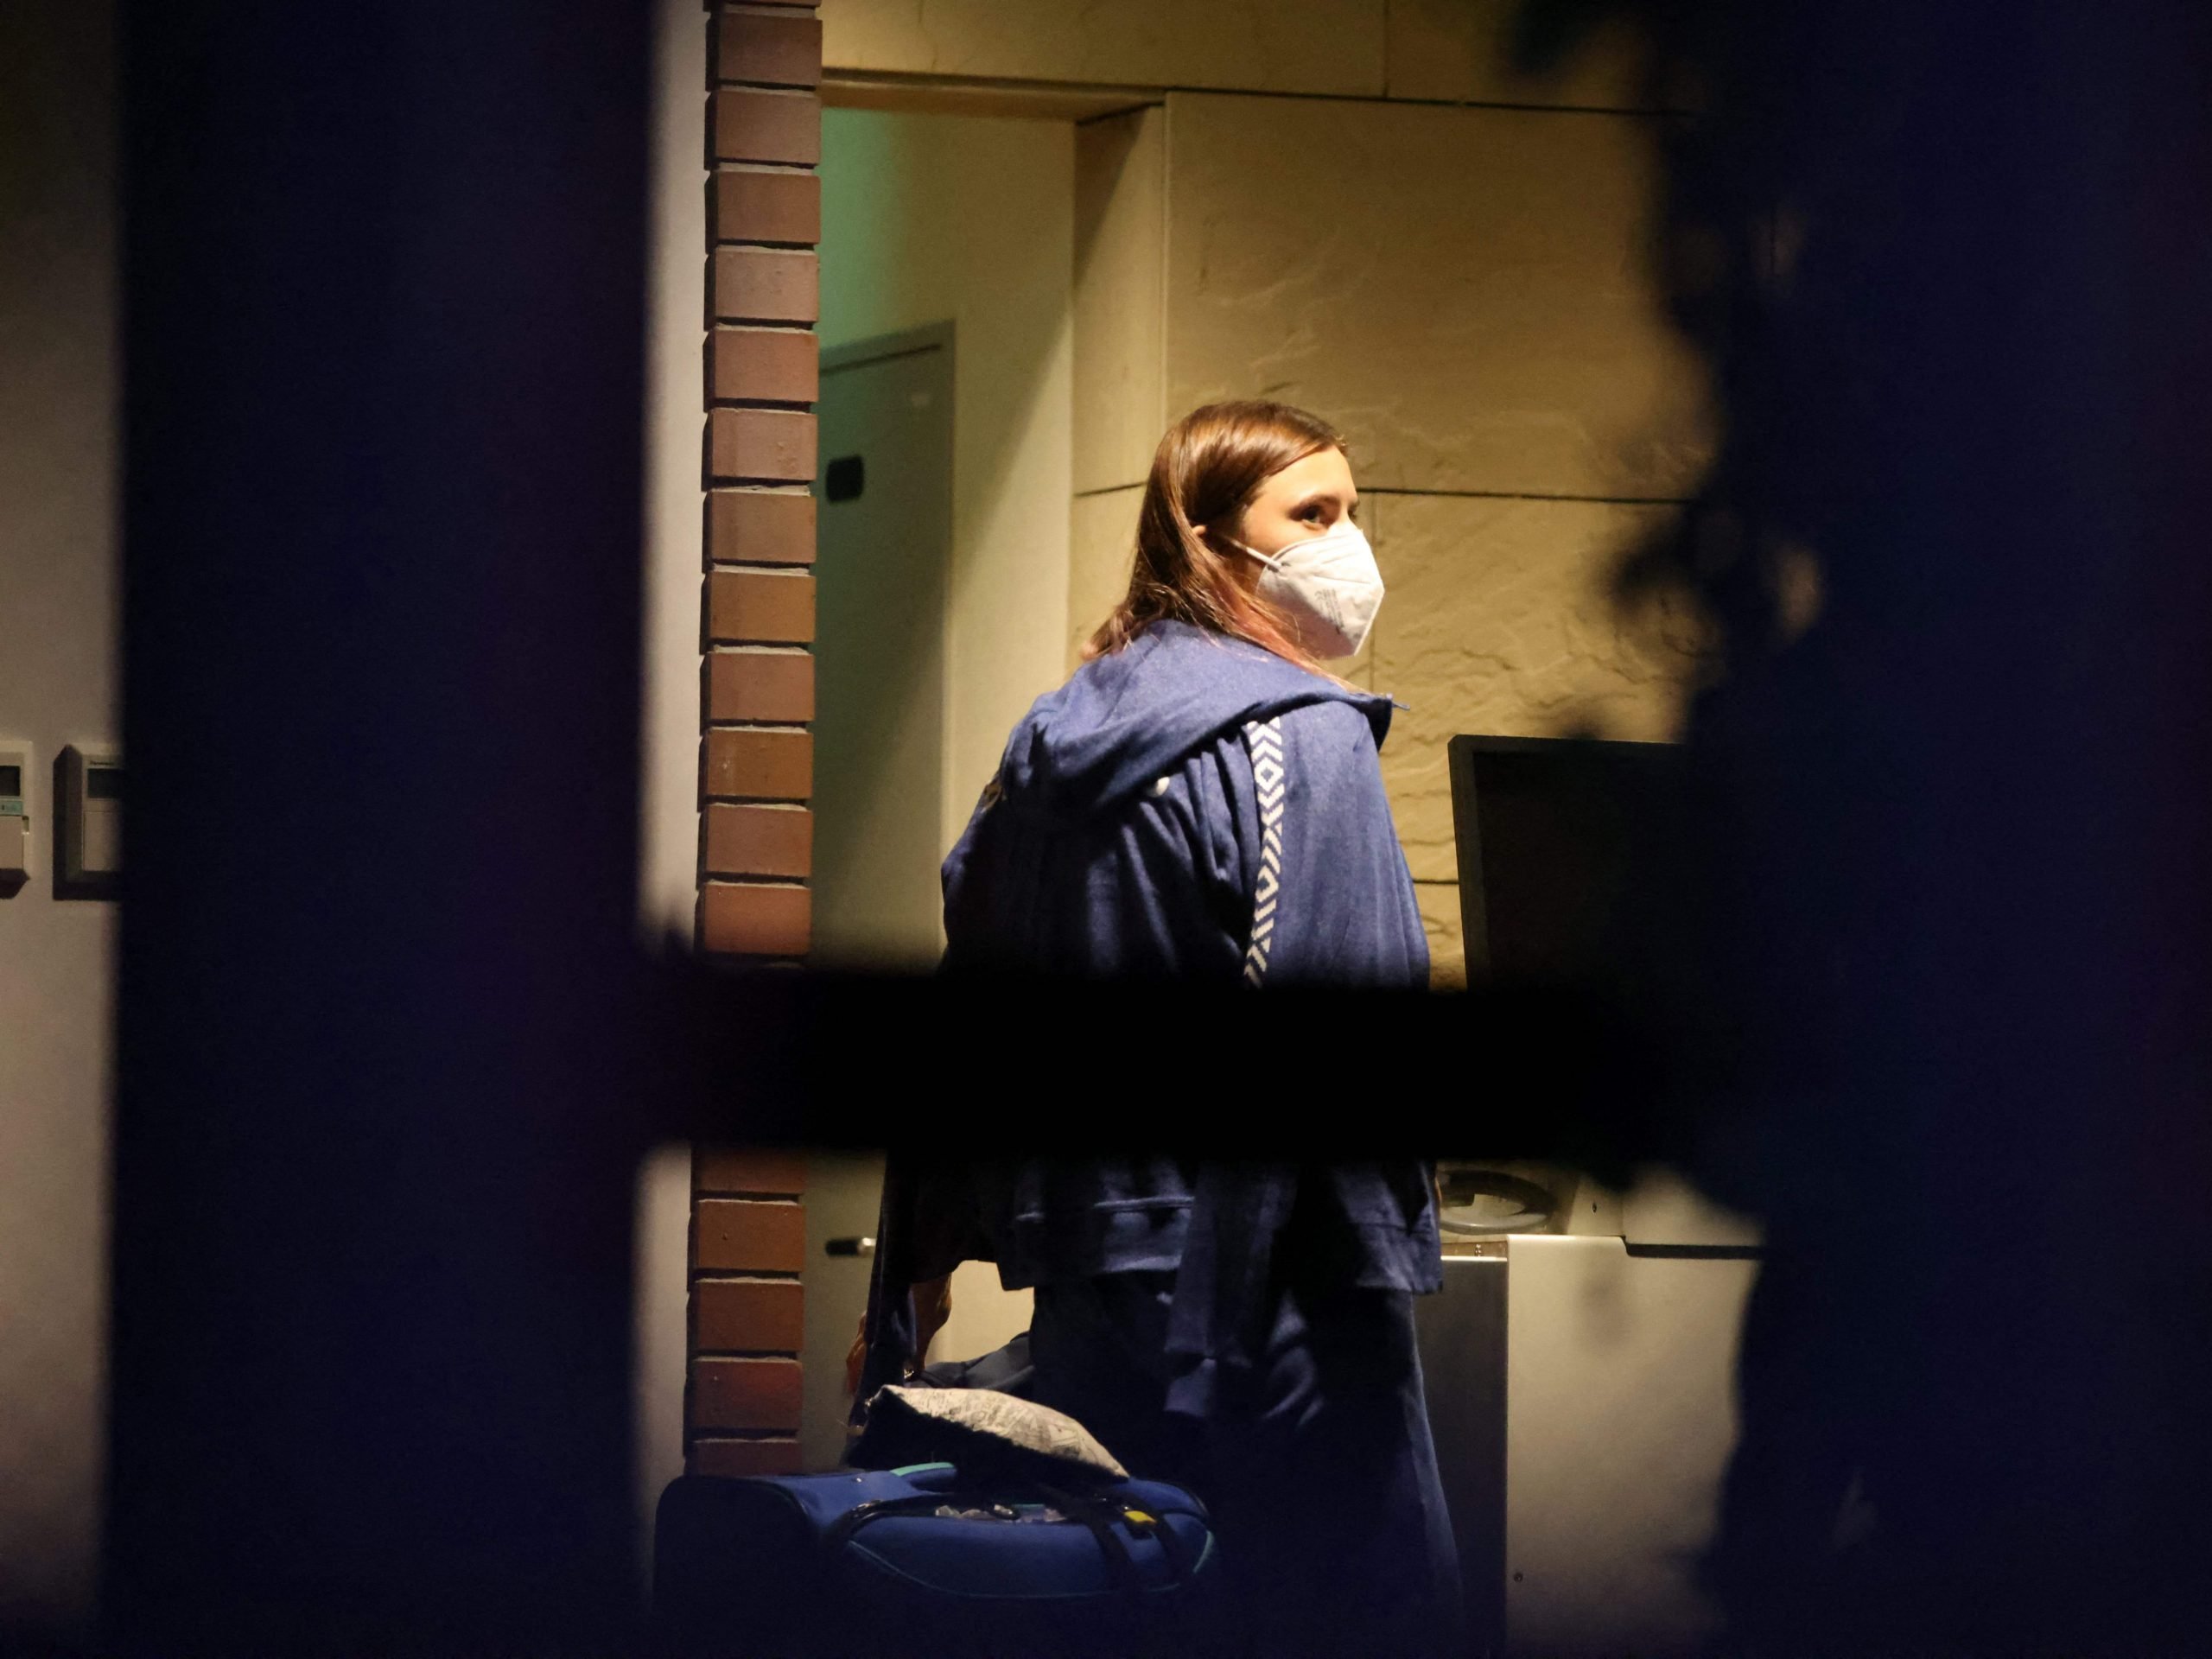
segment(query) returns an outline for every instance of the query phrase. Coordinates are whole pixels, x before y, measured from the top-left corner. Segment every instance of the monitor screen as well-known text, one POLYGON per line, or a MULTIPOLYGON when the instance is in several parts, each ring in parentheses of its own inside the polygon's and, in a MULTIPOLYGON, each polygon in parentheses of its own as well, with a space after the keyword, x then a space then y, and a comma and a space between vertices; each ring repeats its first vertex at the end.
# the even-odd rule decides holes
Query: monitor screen
POLYGON ((1452 740, 1450 756, 1462 912, 1470 981, 1583 981, 1612 979, 1652 916, 1678 807, 1681 751, 1671 745, 1579 739, 1528 739, 1464 735, 1452 740))

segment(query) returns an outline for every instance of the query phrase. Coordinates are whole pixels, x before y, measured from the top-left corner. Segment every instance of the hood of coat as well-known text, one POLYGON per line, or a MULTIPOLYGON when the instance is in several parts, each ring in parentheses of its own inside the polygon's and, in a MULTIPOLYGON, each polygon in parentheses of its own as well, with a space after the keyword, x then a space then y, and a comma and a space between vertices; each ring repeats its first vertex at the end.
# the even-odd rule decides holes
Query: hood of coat
POLYGON ((1229 731, 1314 702, 1350 702, 1367 714, 1379 748, 1388 732, 1392 706, 1389 698, 1338 687, 1258 646, 1180 622, 1156 621, 1125 649, 1085 663, 1063 686, 1039 699, 1009 738, 997 780, 1001 797, 1020 809, 1058 817, 1080 817, 1119 804, 1229 731))

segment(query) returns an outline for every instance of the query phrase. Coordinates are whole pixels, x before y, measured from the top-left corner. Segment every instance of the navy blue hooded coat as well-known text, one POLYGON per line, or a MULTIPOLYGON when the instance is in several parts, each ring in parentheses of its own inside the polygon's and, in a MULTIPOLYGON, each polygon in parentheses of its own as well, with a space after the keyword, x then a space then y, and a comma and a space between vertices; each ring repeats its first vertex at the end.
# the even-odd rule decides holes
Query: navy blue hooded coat
MULTIPOLYGON (((1025 716, 944 870, 948 974, 982 969, 1235 982, 1425 988, 1429 953, 1378 771, 1390 701, 1338 686, 1259 647, 1177 621, 1159 621, 1123 649, 1089 662, 1025 716)), ((1211 1163, 1162 1156, 1015 1159, 938 1169, 894 1164, 882 1232, 918 1241, 878 1261, 879 1287, 943 1273, 963 1255, 994 1258, 1009 1289, 1131 1270, 1177 1274, 1167 1346, 1190 1367, 1173 1395, 1176 1410, 1205 1413, 1217 1367, 1247 1359, 1272 1316, 1268 1295, 1295 1217, 1298 1259, 1336 1283, 1414 1293, 1436 1289, 1441 1276, 1430 1171, 1417 1160, 1313 1166, 1211 1163)), ((870 1385, 896 1376, 872 1363, 870 1385)))
POLYGON ((1427 947, 1381 782, 1377 753, 1390 725, 1390 701, 1341 688, 1257 646, 1175 621, 1160 621, 1122 651, 1097 658, 1034 705, 1010 737, 999 770, 944 867, 948 969, 988 965, 1088 974, 1410 988, 1427 983, 1427 947))

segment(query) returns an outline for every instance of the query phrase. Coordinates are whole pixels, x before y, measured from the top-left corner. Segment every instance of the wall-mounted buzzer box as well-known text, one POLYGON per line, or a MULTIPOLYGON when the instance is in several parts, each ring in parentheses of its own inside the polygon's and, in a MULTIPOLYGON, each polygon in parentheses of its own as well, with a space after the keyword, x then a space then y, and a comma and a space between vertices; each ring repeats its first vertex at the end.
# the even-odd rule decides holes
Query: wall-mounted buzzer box
POLYGON ((111 749, 70 745, 62 749, 55 765, 55 894, 57 898, 98 899, 115 897, 120 874, 124 766, 120 754, 111 749))
POLYGON ((31 771, 31 750, 28 743, 0 741, 0 898, 11 897, 28 880, 29 835, 29 820, 26 804, 26 787, 31 771))

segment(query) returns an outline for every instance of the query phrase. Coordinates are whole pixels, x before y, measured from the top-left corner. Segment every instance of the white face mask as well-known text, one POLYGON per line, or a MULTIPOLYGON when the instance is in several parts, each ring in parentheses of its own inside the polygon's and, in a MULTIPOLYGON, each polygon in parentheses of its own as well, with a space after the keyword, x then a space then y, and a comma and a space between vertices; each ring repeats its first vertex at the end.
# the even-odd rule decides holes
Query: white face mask
POLYGON ((1292 616, 1300 626, 1300 643, 1322 658, 1343 658, 1356 654, 1365 641, 1383 595, 1384 586, 1369 543, 1357 525, 1347 518, 1320 536, 1289 545, 1269 556, 1240 543, 1231 543, 1267 566, 1257 583, 1258 593, 1292 616))

